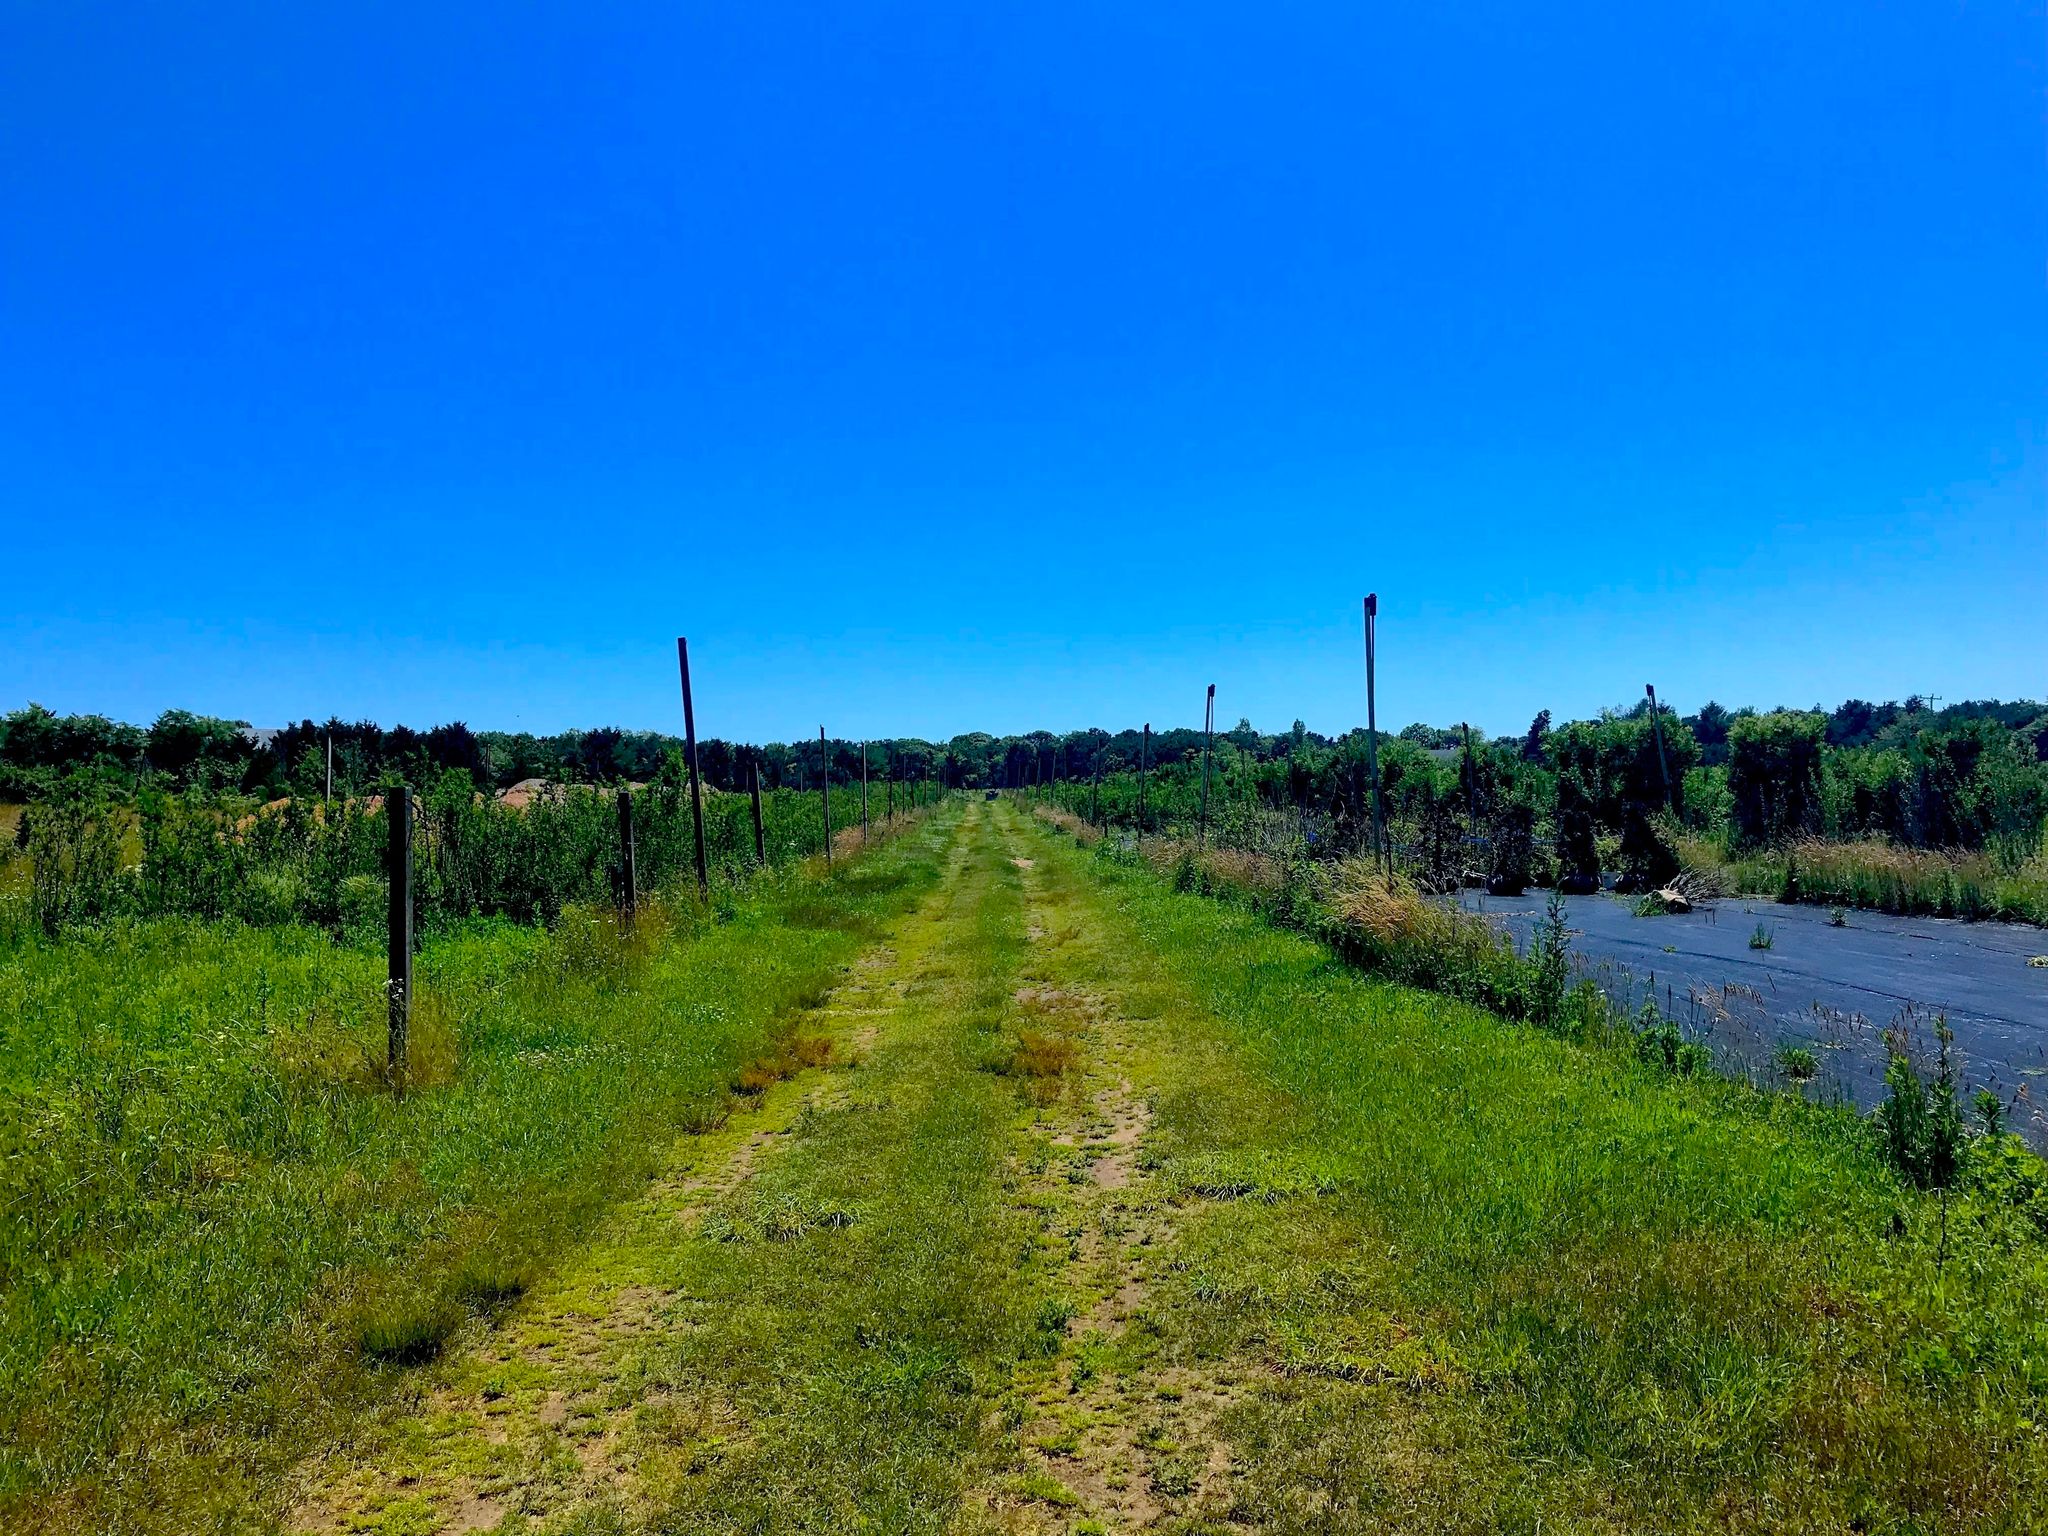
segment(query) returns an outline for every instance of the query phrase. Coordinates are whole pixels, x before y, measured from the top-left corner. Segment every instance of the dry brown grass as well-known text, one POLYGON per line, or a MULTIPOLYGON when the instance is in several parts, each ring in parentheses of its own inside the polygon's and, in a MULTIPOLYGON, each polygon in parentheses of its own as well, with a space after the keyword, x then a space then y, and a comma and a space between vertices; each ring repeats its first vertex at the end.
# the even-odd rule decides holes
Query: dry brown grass
POLYGON ((1027 1029, 1021 1031, 1009 1062, 1011 1075, 1034 1079, 1059 1079, 1077 1070, 1079 1063, 1079 1049, 1073 1038, 1064 1032, 1027 1029))
POLYGON ((1073 836, 1081 846, 1091 846, 1100 840, 1103 831, 1076 814, 1058 807, 1038 806, 1034 811, 1038 817, 1059 830, 1073 836))
POLYGON ((1331 880, 1330 903, 1342 919, 1386 944, 1425 941, 1440 936, 1448 917, 1442 904, 1425 896, 1405 875, 1396 874, 1391 880, 1367 860, 1346 860, 1337 866, 1331 880))
POLYGON ((741 1068, 734 1081, 734 1093, 746 1096, 760 1095, 775 1084, 804 1070, 829 1065, 835 1058, 835 1043, 830 1037, 816 1034, 793 1034, 787 1038, 770 1054, 759 1057, 741 1068))

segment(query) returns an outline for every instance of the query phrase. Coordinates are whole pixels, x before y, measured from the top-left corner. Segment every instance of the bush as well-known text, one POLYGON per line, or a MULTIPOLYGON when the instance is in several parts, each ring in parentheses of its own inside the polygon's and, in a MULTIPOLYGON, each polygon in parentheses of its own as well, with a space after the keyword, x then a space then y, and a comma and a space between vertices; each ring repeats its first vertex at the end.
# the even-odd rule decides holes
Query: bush
POLYGON ((1966 1142, 1951 1051, 1952 1035, 1944 1018, 1935 1022, 1939 1047, 1935 1072, 1930 1080, 1922 1076, 1900 1038, 1893 1038, 1885 1077, 1886 1097, 1876 1112, 1887 1157, 1900 1176, 1918 1190, 1946 1190, 1953 1185, 1966 1142))
POLYGON ((31 911, 34 922, 49 935, 68 923, 94 921, 112 914, 126 905, 130 887, 123 870, 120 814, 109 802, 74 799, 44 802, 25 809, 26 845, 31 865, 31 911))
POLYGON ((1821 765, 1828 717, 1817 713, 1778 711, 1734 720, 1730 728, 1728 782, 1734 839, 1738 847, 1762 846, 1821 831, 1823 800, 1821 765))

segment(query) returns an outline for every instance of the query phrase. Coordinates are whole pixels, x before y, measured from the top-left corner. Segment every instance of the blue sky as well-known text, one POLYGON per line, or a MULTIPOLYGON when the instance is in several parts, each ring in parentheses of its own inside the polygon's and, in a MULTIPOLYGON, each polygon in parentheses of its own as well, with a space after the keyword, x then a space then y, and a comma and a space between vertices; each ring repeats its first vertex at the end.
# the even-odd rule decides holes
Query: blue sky
POLYGON ((64 7, 4 1, 0 24, 0 454, 10 601, 0 608, 0 700, 144 719, 173 704, 270 723, 311 713, 543 730, 603 723, 675 729, 674 635, 691 635, 702 729, 744 739, 1195 722, 1210 680, 1223 718, 1341 729, 1361 720, 1359 596, 1382 594, 1382 722, 1470 720, 1498 732, 1632 700, 1650 680, 1675 704, 2048 694, 2048 201, 2041 5, 1155 6, 64 7))

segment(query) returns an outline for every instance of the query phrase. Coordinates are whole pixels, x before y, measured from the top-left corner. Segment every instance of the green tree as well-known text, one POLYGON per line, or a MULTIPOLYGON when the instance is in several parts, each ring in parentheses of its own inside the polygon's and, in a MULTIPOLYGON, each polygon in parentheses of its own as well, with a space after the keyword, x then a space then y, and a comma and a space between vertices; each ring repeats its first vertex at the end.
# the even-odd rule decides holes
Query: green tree
POLYGON ((1762 846, 1821 831, 1823 801, 1822 754, 1828 718, 1813 712, 1778 711, 1734 720, 1730 724, 1728 789, 1731 795, 1734 839, 1740 846, 1762 846))

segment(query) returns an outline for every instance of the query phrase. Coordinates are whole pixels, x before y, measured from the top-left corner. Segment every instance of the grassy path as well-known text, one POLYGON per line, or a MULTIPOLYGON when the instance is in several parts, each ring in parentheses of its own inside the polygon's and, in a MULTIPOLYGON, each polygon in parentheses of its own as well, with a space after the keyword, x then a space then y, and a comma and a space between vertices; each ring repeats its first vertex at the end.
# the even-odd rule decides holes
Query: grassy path
POLYGON ((1140 873, 1120 874, 1008 804, 975 804, 954 824, 940 887, 863 957, 797 1031, 797 1069, 718 1130, 679 1145, 664 1176, 486 1336, 423 1373, 418 1395, 304 1474, 294 1528, 384 1532, 957 1532, 2026 1530, 2044 1462, 2031 1408, 2041 1266, 2028 1258, 1933 1276, 1918 1233, 1895 1235, 1896 1195, 1823 1129, 1716 1086, 1659 1081, 1462 1007, 1347 972, 1314 945, 1140 873))
POLYGON ((418 1400, 306 1473, 294 1528, 399 1533, 503 1529, 943 1529, 990 1428, 983 1406, 1022 1348, 1034 1318, 1017 1281, 1018 1226, 999 1191, 1017 1095, 1001 1076, 981 1070, 999 1049, 1024 938, 1017 872, 986 835, 986 816, 959 824, 940 890, 863 959, 798 1031, 798 1055, 816 1064, 772 1086, 720 1131, 678 1145, 674 1166, 553 1280, 523 1300, 482 1345, 434 1368, 418 1400))

